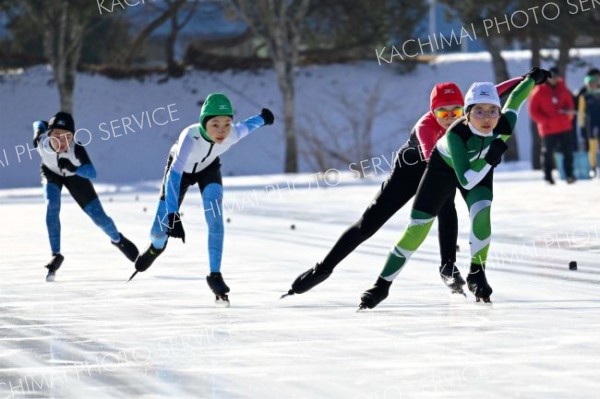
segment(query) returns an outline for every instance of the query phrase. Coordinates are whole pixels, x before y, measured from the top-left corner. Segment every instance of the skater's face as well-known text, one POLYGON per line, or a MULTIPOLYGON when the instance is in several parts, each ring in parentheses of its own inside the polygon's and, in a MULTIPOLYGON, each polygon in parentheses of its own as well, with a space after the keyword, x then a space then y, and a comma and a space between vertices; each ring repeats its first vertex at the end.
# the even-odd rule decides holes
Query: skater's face
POLYGON ((434 109, 434 114, 438 123, 442 127, 447 130, 452 124, 456 119, 460 118, 463 114, 463 107, 459 104, 451 105, 438 108, 434 109))
POLYGON ((493 130, 497 125, 500 117, 500 110, 498 106, 491 104, 475 104, 470 110, 468 114, 468 121, 479 131, 486 134, 491 134, 493 130))
POLYGON ((217 116, 212 118, 207 122, 206 127, 206 131, 208 135, 212 141, 218 144, 223 142, 227 138, 231 132, 232 122, 232 118, 228 116, 217 116))
POLYGON ((55 128, 49 133, 50 143, 51 147, 58 153, 63 153, 68 151, 73 141, 74 136, 72 132, 63 129, 55 128))

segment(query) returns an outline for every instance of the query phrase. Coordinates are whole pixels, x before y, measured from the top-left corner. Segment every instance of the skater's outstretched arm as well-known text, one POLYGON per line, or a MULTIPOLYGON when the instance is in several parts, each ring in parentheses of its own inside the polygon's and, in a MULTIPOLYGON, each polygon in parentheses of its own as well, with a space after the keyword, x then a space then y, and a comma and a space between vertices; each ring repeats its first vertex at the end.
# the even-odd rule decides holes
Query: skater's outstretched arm
POLYGON ((274 123, 274 117, 271 111, 267 108, 263 108, 260 114, 254 115, 241 122, 234 124, 234 128, 232 133, 236 134, 236 139, 241 140, 255 130, 263 126, 270 125, 274 123))
POLYGON ((504 96, 509 96, 512 91, 520 82, 524 80, 525 76, 519 76, 500 83, 496 85, 496 88, 498 92, 498 94, 502 100, 504 96))
MULTIPOLYGON (((530 94, 534 86, 537 84, 535 79, 528 74, 523 80, 512 92, 502 110, 502 113, 506 118, 509 124, 511 132, 516 125, 518 113, 521 107, 530 94)), ((507 141, 510 137, 510 134, 504 134, 500 131, 500 137, 503 141, 507 141)), ((536 73, 536 77, 544 82, 546 78, 539 77, 536 73)))

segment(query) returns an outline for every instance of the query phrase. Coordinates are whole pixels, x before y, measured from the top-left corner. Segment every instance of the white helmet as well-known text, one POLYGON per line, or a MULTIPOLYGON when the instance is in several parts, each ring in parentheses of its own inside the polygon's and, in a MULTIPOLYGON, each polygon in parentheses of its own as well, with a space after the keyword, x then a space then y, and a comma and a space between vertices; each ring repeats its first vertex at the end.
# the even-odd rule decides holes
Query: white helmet
POLYGON ((470 106, 477 104, 492 104, 497 106, 501 109, 501 104, 499 96, 496 88, 494 84, 490 82, 474 82, 470 87, 467 92, 465 96, 465 109, 468 110, 470 106))

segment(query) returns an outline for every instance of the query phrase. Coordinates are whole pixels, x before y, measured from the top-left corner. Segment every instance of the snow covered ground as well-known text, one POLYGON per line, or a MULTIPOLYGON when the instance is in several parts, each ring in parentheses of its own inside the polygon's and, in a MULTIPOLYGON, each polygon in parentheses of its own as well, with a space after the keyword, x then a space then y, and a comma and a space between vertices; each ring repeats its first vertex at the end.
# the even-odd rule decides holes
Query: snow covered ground
MULTIPOLYGON (((54 283, 45 283, 43 266, 50 258, 44 223, 44 208, 40 189, 0 190, 0 220, 6 221, 0 243, 2 250, 2 277, 0 284, 0 398, 353 398, 357 399, 426 398, 592 398, 599 392, 600 348, 600 228, 598 224, 600 193, 598 180, 551 187, 543 185, 537 172, 498 173, 493 210, 494 232, 488 276, 494 289, 493 308, 451 297, 437 275, 437 234, 435 230, 393 285, 390 297, 373 311, 355 313, 361 293, 373 283, 389 250, 407 222, 408 209, 401 210, 382 230, 347 258, 330 279, 310 293, 279 300, 296 276, 322 257, 347 225, 356 220, 375 193, 381 180, 349 181, 329 187, 321 181, 318 189, 308 176, 233 177, 225 180, 227 228, 223 272, 231 288, 231 308, 216 308, 204 278, 207 272, 206 232, 198 193, 191 191, 183 207, 187 244, 175 240, 152 268, 129 283, 125 283, 133 268, 66 195, 63 199, 62 219, 64 263, 54 283), (568 270, 570 259, 578 261, 578 271, 568 270)), ((150 186, 124 187, 103 186, 99 188, 105 208, 123 232, 142 248, 146 245, 156 193, 150 186)), ((468 226, 465 205, 459 198, 459 265, 465 274, 468 255, 468 226)))

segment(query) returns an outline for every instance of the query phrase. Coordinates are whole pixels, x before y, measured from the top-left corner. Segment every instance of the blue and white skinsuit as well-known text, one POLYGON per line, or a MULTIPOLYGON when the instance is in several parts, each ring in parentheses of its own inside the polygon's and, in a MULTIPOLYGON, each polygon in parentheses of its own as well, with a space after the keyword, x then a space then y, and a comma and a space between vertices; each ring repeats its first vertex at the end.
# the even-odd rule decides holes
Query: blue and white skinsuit
POLYGON ((168 213, 178 213, 183 200, 189 187, 198 184, 202 197, 205 216, 208 227, 208 244, 210 272, 220 272, 223 248, 224 232, 222 208, 223 190, 219 156, 225 152, 233 145, 253 131, 266 124, 260 115, 256 115, 233 125, 229 136, 221 143, 215 143, 204 138, 200 131, 200 122, 184 128, 177 141, 171 148, 166 167, 161 192, 151 230, 150 238, 153 248, 163 249, 167 243, 168 213))
POLYGON ((46 202, 46 222, 52 255, 60 254, 61 248, 61 229, 60 216, 62 187, 65 186, 77 203, 92 220, 99 227, 108 235, 113 243, 120 242, 120 234, 114 222, 104 211, 97 194, 90 180, 96 178, 96 172, 83 145, 73 141, 65 153, 57 153, 51 146, 52 139, 48 135, 47 129, 48 125, 46 121, 37 121, 33 123, 34 135, 34 145, 41 158, 41 175, 44 194, 46 202), (77 169, 73 172, 59 167, 59 160, 63 158, 68 159, 77 169))

